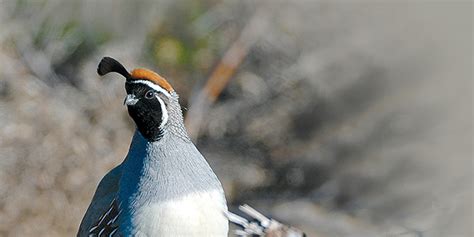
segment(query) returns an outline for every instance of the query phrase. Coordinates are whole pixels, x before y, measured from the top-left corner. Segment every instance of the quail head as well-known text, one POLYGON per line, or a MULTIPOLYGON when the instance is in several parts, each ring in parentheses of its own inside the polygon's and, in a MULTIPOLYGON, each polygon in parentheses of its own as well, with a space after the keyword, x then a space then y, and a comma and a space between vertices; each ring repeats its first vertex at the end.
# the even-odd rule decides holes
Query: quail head
POLYGON ((222 237, 227 236, 228 227, 226 202, 221 184, 205 159, 188 137, 183 122, 182 112, 178 100, 178 95, 166 80, 154 72, 147 69, 135 69, 129 73, 122 65, 113 58, 104 57, 98 67, 98 74, 102 76, 110 72, 117 72, 126 78, 125 87, 127 94, 124 101, 130 116, 136 124, 136 129, 127 155, 123 162, 106 174, 100 182, 79 228, 78 236, 148 236, 175 237, 179 236, 222 237))

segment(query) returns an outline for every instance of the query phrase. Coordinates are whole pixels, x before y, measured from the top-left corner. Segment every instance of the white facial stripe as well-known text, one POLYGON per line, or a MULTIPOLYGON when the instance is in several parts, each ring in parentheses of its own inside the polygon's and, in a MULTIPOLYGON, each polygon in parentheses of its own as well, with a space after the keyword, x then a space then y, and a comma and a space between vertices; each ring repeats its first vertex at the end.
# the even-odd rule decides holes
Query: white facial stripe
POLYGON ((160 104, 162 112, 162 120, 159 126, 160 128, 161 130, 167 122, 168 120, 168 112, 165 106, 165 105, 164 101, 160 98, 158 97, 160 96, 156 96, 156 97, 158 100, 160 104))
POLYGON ((171 98, 171 97, 170 93, 158 85, 155 84, 149 81, 145 80, 132 80, 128 82, 131 83, 139 83, 144 84, 148 86, 153 89, 162 93, 169 98, 171 98))

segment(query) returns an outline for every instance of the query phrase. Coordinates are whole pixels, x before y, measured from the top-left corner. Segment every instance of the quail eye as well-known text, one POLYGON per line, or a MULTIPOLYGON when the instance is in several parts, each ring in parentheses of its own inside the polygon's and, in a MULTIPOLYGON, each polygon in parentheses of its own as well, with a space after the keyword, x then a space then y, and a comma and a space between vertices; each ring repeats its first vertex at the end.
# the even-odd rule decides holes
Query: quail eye
POLYGON ((151 90, 150 90, 146 92, 145 97, 146 99, 150 99, 154 98, 155 94, 155 92, 151 90))

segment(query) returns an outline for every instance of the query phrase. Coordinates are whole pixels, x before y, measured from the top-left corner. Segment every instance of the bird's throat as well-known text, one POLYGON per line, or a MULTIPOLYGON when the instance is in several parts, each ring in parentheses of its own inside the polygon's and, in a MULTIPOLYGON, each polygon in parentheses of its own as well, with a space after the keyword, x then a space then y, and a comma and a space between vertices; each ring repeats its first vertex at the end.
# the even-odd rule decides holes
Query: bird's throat
POLYGON ((145 112, 143 110, 139 109, 133 107, 128 109, 129 114, 135 122, 137 129, 140 133, 147 141, 151 142, 155 142, 159 140, 163 137, 163 129, 164 128, 160 127, 161 123, 161 119, 162 113, 157 111, 153 113, 145 112))

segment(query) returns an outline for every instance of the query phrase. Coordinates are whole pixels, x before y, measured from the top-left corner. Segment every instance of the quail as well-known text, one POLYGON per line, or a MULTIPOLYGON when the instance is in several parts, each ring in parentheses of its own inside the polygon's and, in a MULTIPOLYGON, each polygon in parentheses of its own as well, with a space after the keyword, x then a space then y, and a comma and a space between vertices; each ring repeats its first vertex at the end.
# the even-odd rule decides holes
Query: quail
POLYGON ((97 71, 101 76, 111 72, 119 73, 126 78, 125 87, 127 93, 124 103, 127 107, 129 115, 135 123, 136 127, 127 156, 124 161, 106 174, 99 183, 91 202, 81 222, 77 236, 146 236, 177 237, 181 236, 220 237, 227 236, 228 231, 227 208, 222 185, 208 163, 189 138, 184 126, 182 112, 178 100, 178 95, 167 81, 156 73, 147 69, 135 69, 129 73, 122 64, 110 57, 104 57, 99 64, 97 71))

